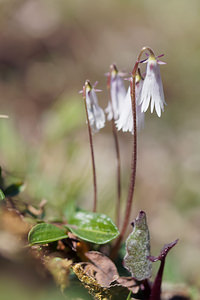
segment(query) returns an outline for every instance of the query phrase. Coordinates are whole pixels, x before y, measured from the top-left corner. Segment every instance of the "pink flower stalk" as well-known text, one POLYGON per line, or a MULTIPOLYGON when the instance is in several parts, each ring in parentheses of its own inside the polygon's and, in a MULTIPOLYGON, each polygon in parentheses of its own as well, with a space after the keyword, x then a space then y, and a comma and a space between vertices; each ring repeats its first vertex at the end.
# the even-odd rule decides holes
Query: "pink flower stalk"
POLYGON ((94 133, 98 132, 99 130, 105 126, 105 115, 103 110, 98 104, 98 99, 96 93, 97 90, 93 87, 91 85, 89 81, 87 80, 85 83, 85 93, 87 108, 88 113, 88 117, 93 134, 94 133))
POLYGON ((155 108, 156 112, 159 118, 161 115, 161 111, 164 111, 164 103, 166 106, 166 103, 164 97, 163 87, 160 72, 159 64, 164 64, 164 63, 160 61, 152 54, 151 54, 145 62, 146 64, 147 62, 146 75, 144 81, 139 104, 141 105, 141 110, 142 112, 146 112, 151 102, 151 114, 153 111, 155 106, 155 108))
MULTIPOLYGON (((124 132, 130 131, 133 135, 133 117, 132 110, 131 91, 129 86, 122 108, 121 109, 121 110, 119 118, 115 123, 118 130, 122 130, 124 132)), ((136 115, 137 129, 140 130, 143 126, 144 128, 144 114, 141 110, 141 105, 139 104, 140 100, 141 92, 143 85, 143 80, 140 74, 140 71, 136 76, 135 92, 136 94, 136 115)))
POLYGON ((106 107, 105 111, 108 115, 107 116, 108 121, 112 120, 114 117, 114 120, 117 120, 119 117, 121 108, 123 104, 124 99, 126 95, 126 91, 123 80, 121 76, 120 72, 118 72, 116 65, 114 65, 114 64, 110 66, 110 73, 106 74, 109 76, 110 76, 110 92, 111 102, 109 101, 107 108, 106 107))

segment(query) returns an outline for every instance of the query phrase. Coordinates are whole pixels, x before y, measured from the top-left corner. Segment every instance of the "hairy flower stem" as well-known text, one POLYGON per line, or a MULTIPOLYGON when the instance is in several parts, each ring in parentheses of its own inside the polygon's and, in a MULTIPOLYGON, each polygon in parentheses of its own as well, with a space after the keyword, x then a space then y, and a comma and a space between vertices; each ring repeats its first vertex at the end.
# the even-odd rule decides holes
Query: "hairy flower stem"
POLYGON ((131 174, 128 194, 126 207, 124 220, 123 223, 121 232, 117 240, 116 244, 115 244, 111 253, 111 258, 114 259, 116 258, 117 254, 124 236, 128 225, 129 223, 130 216, 132 204, 132 200, 134 191, 135 183, 136 172, 137 154, 137 138, 136 117, 136 109, 135 88, 135 79, 136 73, 138 66, 138 62, 136 62, 132 74, 131 85, 130 83, 131 89, 132 110, 133 116, 133 149, 132 153, 131 170, 131 174))
POLYGON ((121 172, 120 157, 120 153, 118 137, 116 127, 115 128, 114 115, 113 108, 111 96, 111 91, 110 86, 111 76, 109 73, 107 83, 107 87, 110 97, 110 101, 113 114, 112 123, 112 129, 114 140, 116 154, 117 166, 117 197, 116 216, 116 224, 119 228, 120 222, 120 217, 121 199, 121 172))
POLYGON ((89 119, 86 100, 85 85, 83 88, 83 96, 85 107, 86 112, 86 116, 88 128, 89 139, 91 154, 92 162, 93 178, 94 194, 93 211, 94 212, 96 212, 97 208, 97 189, 96 172, 95 162, 94 153, 94 149, 93 145, 92 132, 89 119))
POLYGON ((118 252, 130 221, 130 217, 133 199, 133 197, 135 186, 136 173, 137 157, 137 139, 136 110, 136 106, 135 85, 135 80, 138 67, 142 54, 146 51, 147 51, 151 52, 149 53, 154 55, 153 51, 148 47, 144 47, 140 52, 132 72, 132 76, 130 85, 131 89, 132 112, 133 116, 133 147, 131 165, 131 171, 129 188, 127 200, 126 205, 125 215, 124 218, 121 232, 111 252, 111 258, 114 259, 116 258, 118 252))
POLYGON ((114 140, 116 153, 117 165, 117 199, 116 216, 116 224, 119 228, 120 224, 120 217, 121 199, 121 173, 120 156, 119 144, 117 132, 115 125, 114 120, 112 120, 112 128, 114 140))

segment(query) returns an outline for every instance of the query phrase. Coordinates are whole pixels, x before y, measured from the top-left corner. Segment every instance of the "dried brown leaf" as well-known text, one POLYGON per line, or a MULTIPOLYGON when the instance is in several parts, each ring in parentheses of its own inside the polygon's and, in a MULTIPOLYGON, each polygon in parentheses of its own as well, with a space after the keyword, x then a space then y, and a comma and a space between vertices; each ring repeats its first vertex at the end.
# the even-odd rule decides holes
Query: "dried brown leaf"
POLYGON ((91 251, 84 254, 90 260, 91 264, 88 264, 87 269, 87 273, 88 271, 91 275, 95 273, 95 277, 98 283, 103 286, 109 286, 112 281, 118 279, 119 275, 117 269, 115 265, 108 257, 101 253, 96 251, 91 251))
POLYGON ((117 283, 127 288, 135 294, 137 294, 139 290, 139 286, 136 282, 132 277, 120 277, 117 279, 117 283))
MULTIPOLYGON (((128 296, 129 292, 128 288, 122 286, 118 284, 111 285, 106 287, 101 285, 97 282, 97 279, 90 275, 89 274, 91 272, 91 268, 88 273, 88 265, 92 263, 77 263, 79 264, 75 264, 72 268, 74 272, 82 283, 88 290, 91 295, 97 300, 118 300, 120 294, 120 300, 125 300, 128 296)), ((95 270, 95 266, 93 270, 95 270)))
POLYGON ((74 272, 82 283, 88 289, 90 294, 92 294, 95 299, 110 299, 115 300, 119 299, 120 294, 120 300, 126 299, 131 290, 135 295, 138 291, 139 287, 136 282, 132 278, 128 277, 119 277, 117 269, 115 265, 108 257, 103 254, 99 252, 94 251, 86 252, 86 256, 89 260, 89 262, 84 262, 76 264, 72 267, 74 272))

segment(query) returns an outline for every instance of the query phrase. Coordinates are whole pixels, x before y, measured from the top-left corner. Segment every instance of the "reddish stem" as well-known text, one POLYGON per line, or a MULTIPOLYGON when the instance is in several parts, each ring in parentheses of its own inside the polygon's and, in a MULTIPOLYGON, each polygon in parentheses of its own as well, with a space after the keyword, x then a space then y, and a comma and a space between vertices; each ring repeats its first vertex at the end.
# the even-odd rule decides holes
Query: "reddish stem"
POLYGON ((117 199, 116 216, 116 224, 119 228, 120 224, 120 217, 121 199, 121 173, 120 158, 119 143, 116 129, 115 124, 113 119, 112 121, 112 128, 114 140, 116 152, 117 166, 117 199))
POLYGON ((93 211, 94 212, 96 212, 97 208, 97 189, 96 172, 95 162, 94 153, 94 149, 93 145, 92 132, 89 119, 87 107, 86 98, 85 85, 83 88, 83 96, 85 107, 86 112, 86 116, 88 128, 89 139, 91 154, 92 162, 93 178, 94 194, 93 211))
POLYGON ((142 55, 145 51, 149 51, 151 55, 155 56, 153 51, 151 48, 147 47, 143 47, 140 52, 132 72, 132 78, 130 86, 131 86, 131 99, 132 103, 133 125, 133 147, 131 165, 131 172, 129 188, 126 206, 124 221, 122 226, 122 230, 112 250, 110 255, 112 259, 115 259, 119 250, 122 241, 126 232, 130 217, 132 205, 133 197, 135 186, 136 171, 137 157, 137 137, 136 116, 136 106, 135 87, 135 83, 136 71, 137 73, 139 63, 142 55))
POLYGON ((120 155, 119 144, 117 132, 115 125, 114 118, 114 114, 112 102, 111 95, 111 91, 110 87, 111 83, 111 75, 109 72, 107 80, 107 86, 110 98, 111 107, 113 115, 112 122, 112 129, 114 140, 116 154, 117 166, 117 196, 116 215, 116 224, 119 228, 120 222, 120 217, 121 199, 121 174, 120 155))
POLYGON ((132 79, 130 84, 131 90, 132 111, 133 117, 133 147, 131 165, 131 174, 129 188, 125 213, 124 221, 123 223, 121 232, 117 240, 116 244, 115 244, 111 253, 111 258, 113 259, 116 257, 122 241, 127 229, 128 223, 129 225, 133 197, 135 185, 136 172, 137 156, 137 137, 136 116, 136 108, 135 87, 135 79, 136 73, 138 66, 138 62, 136 62, 132 74, 132 79))

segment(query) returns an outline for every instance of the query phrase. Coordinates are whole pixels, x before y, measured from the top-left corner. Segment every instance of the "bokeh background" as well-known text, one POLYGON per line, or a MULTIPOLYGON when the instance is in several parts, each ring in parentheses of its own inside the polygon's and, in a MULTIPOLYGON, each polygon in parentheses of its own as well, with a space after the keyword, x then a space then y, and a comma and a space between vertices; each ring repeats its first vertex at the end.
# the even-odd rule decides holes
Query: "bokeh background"
MULTIPOLYGON (((179 238, 179 243, 168 256, 165 273, 165 280, 171 282, 181 282, 193 287, 200 287, 200 183, 200 140, 199 135, 200 83, 200 0, 170 0, 166 1, 154 0, 104 0, 98 1, 82 0, 1 0, 0 5, 0 113, 9 115, 9 120, 0 119, 0 165, 11 180, 25 180, 27 189, 20 196, 23 200, 36 205, 43 199, 48 199, 49 216, 59 216, 74 203, 85 209, 91 209, 93 192, 90 153, 83 101, 78 93, 86 79, 99 82, 98 87, 104 91, 98 95, 100 105, 105 109, 108 99, 105 74, 108 70, 111 63, 116 63, 119 69, 127 72, 131 71, 138 53, 143 46, 151 46, 157 55, 165 53, 163 60, 167 63, 161 69, 167 106, 161 118, 147 112, 145 128, 139 133, 137 178, 132 217, 133 219, 141 208, 147 213, 152 243, 152 254, 156 255, 164 244, 179 238)), ((98 210, 107 214, 114 219, 116 198, 116 162, 111 126, 108 122, 106 127, 94 136, 94 142, 97 172, 99 204, 98 210)), ((119 134, 122 166, 123 204, 126 198, 130 172, 131 134, 119 134)), ((60 299, 60 295, 41 287, 37 299, 60 299)), ((5 299, 11 299, 9 282, 1 271, 1 287, 4 291, 5 299)), ((22 298, 27 299, 28 290, 22 284, 18 291, 22 298)))

